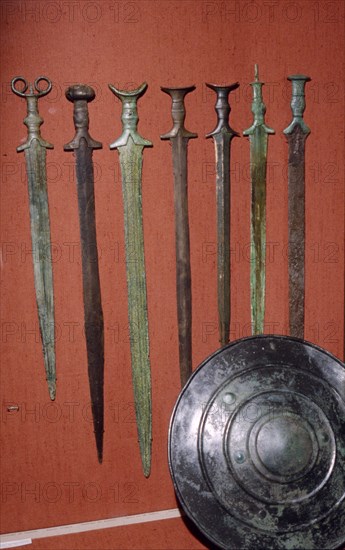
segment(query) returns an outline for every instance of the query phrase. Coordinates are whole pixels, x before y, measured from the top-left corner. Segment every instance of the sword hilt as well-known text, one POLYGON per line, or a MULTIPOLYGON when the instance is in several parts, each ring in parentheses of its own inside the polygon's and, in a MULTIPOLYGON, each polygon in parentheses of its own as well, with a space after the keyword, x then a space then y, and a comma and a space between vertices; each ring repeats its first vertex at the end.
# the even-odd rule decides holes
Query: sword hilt
POLYGON ((258 67, 259 66, 255 65, 255 80, 251 84, 253 90, 253 94, 252 111, 254 118, 252 126, 243 132, 243 135, 247 136, 252 135, 257 127, 261 127, 268 134, 274 134, 275 132, 272 128, 268 127, 265 123, 266 106, 263 101, 262 92, 262 87, 264 83, 259 80, 258 67))
POLYGON ((161 87, 161 90, 171 96, 172 100, 172 113, 173 127, 170 132, 167 133, 160 136, 162 140, 170 139, 177 136, 180 131, 182 137, 188 138, 196 138, 198 134, 190 132, 184 127, 184 123, 186 114, 184 100, 185 96, 189 93, 195 90, 195 86, 179 88, 171 88, 161 87))
POLYGON ((109 88, 114 94, 117 97, 122 101, 122 114, 121 118, 123 127, 123 134, 110 145, 110 149, 114 149, 118 147, 126 145, 130 136, 136 145, 147 146, 152 146, 152 142, 141 137, 137 131, 138 120, 139 120, 137 109, 137 100, 143 95, 147 88, 147 83, 145 82, 136 89, 131 91, 125 90, 120 90, 108 83, 109 88))
POLYGON ((89 133, 89 125, 88 102, 94 101, 95 95, 95 91, 89 85, 77 84, 66 89, 65 95, 68 100, 74 103, 74 111, 73 116, 76 133, 72 141, 64 145, 64 150, 71 150, 78 149, 82 138, 85 140, 89 148, 94 149, 98 149, 102 148, 102 144, 99 142, 92 139, 89 133))
POLYGON ((27 82, 25 78, 19 76, 12 79, 11 84, 11 88, 14 93, 20 97, 27 99, 27 115, 23 122, 27 126, 28 132, 27 142, 17 147, 17 151, 19 152, 31 147, 31 142, 35 139, 39 142, 42 147, 52 149, 53 145, 43 139, 40 132, 40 127, 44 121, 40 116, 38 110, 38 98, 45 96, 52 90, 52 82, 47 77, 43 76, 37 77, 33 84, 27 82), (19 90, 16 86, 19 81, 24 84, 23 90, 19 90), (47 88, 41 89, 39 85, 43 81, 47 83, 47 88), (28 87, 30 92, 27 93, 28 87))
POLYGON ((229 117, 231 109, 229 102, 229 93, 239 87, 239 83, 237 82, 227 86, 220 86, 212 84, 206 83, 207 87, 215 91, 217 95, 217 98, 215 106, 215 110, 217 114, 217 124, 214 130, 206 135, 206 139, 222 132, 230 134, 232 138, 234 136, 238 136, 240 135, 229 126, 229 117))
POLYGON ((303 75, 292 75, 287 77, 292 83, 292 91, 291 108, 293 119, 289 126, 284 130, 284 134, 288 135, 292 133, 297 124, 299 125, 304 134, 308 135, 310 132, 310 128, 306 124, 303 119, 303 114, 306 106, 305 101, 305 86, 307 82, 311 80, 310 77, 303 75))

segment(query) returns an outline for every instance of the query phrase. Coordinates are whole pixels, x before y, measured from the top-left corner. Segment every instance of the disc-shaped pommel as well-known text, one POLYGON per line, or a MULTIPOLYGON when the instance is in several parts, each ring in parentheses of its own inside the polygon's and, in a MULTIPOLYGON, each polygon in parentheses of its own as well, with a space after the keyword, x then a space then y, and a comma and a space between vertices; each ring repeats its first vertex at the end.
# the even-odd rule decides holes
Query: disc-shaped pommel
POLYGON ((237 82, 230 85, 226 85, 222 86, 209 83, 206 83, 206 86, 213 90, 218 94, 216 95, 222 95, 226 94, 226 98, 230 92, 238 88, 239 86, 239 82, 237 82))
POLYGON ((240 83, 236 82, 236 83, 230 85, 220 86, 208 83, 206 83, 206 86, 216 92, 217 96, 215 107, 215 110, 217 114, 217 124, 215 129, 211 132, 206 135, 207 138, 218 134, 222 132, 230 134, 232 138, 235 134, 236 136, 240 135, 229 126, 229 115, 231 110, 228 97, 230 92, 238 88, 240 83))
POLYGON ((93 101, 95 97, 95 92, 92 87, 82 84, 78 84, 71 86, 66 90, 65 94, 67 99, 72 102, 79 100, 84 100, 88 102, 93 101))
POLYGON ((310 128, 306 124, 303 119, 303 114, 306 106, 305 99, 305 84, 311 80, 309 76, 303 75, 292 75, 287 77, 292 84, 291 111, 292 111, 293 119, 289 126, 284 130, 284 134, 288 135, 293 133, 294 130, 298 125, 306 137, 310 132, 310 128))
POLYGON ((170 139, 177 136, 179 130, 183 137, 189 138, 193 138, 198 137, 196 133, 189 132, 184 126, 184 122, 186 114, 184 102, 185 95, 195 90, 194 84, 193 86, 177 88, 171 88, 161 87, 161 90, 171 96, 172 100, 172 105, 171 112, 173 123, 173 127, 171 131, 163 135, 161 135, 161 139, 170 139))
POLYGON ((286 78, 290 81, 293 81, 298 80, 306 82, 310 81, 311 79, 310 77, 306 75, 297 74, 295 75, 291 75, 286 78))

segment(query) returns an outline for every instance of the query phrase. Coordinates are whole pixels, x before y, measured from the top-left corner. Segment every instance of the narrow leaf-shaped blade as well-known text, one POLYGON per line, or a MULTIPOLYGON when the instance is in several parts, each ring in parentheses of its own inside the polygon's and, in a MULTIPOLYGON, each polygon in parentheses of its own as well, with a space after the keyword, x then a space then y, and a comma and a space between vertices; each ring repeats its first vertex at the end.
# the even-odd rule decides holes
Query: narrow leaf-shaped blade
POLYGON ((51 399, 55 400, 56 386, 55 351, 54 330, 54 303, 53 280, 51 252, 49 212, 46 176, 46 149, 35 138, 25 152, 28 181, 30 214, 31 234, 33 254, 34 277, 40 329, 49 394, 51 399))
POLYGON ((76 163, 77 188, 81 247, 83 287, 84 319, 90 394, 95 438, 96 442, 98 461, 102 464, 103 456, 104 407, 104 329, 98 261, 95 212, 94 175, 92 155, 94 149, 100 149, 102 144, 92 139, 89 133, 89 119, 87 103, 95 99, 95 92, 91 87, 81 84, 77 84, 68 88, 65 93, 67 99, 74 103, 74 122, 76 133, 72 141, 65 145, 64 149, 68 151, 74 151, 76 163))
POLYGON ((88 145, 85 139, 81 139, 79 148, 75 150, 79 215, 82 261, 83 287, 84 321, 88 366, 88 372, 92 412, 98 459, 101 464, 103 455, 104 409, 104 397, 103 393, 104 381, 104 330, 98 262, 95 217, 94 179, 92 156, 92 150, 88 145))
POLYGON ((135 145, 130 136, 127 145, 119 149, 122 178, 126 255, 127 284, 132 374, 138 434, 144 474, 147 478, 150 473, 152 427, 151 429, 151 381, 149 351, 149 340, 147 306, 145 266, 142 215, 141 178, 142 164, 142 146, 135 145))
POLYGON ((142 175, 142 156, 144 147, 152 146, 151 142, 141 137, 137 131, 138 116, 137 111, 137 100, 146 90, 148 84, 144 83, 137 89, 130 91, 120 90, 109 84, 109 88, 122 102, 122 113, 123 133, 109 148, 119 150, 122 179, 126 257, 126 265, 131 358, 132 375, 138 436, 143 470, 145 477, 150 476, 151 464, 152 419, 151 402, 151 379, 149 349, 149 337, 147 303, 142 207, 141 179, 142 175))

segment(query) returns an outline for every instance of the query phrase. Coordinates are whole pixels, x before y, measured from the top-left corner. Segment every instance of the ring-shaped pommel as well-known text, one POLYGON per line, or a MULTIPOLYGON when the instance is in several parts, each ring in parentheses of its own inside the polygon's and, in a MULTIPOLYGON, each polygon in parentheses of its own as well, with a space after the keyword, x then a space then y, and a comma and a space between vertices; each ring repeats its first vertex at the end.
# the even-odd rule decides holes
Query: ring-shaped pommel
POLYGON ((51 80, 44 76, 40 76, 36 78, 33 85, 28 83, 24 77, 18 76, 13 78, 11 82, 11 88, 14 93, 19 96, 24 98, 29 97, 42 97, 46 95, 50 92, 52 88, 52 84, 51 80), (47 85, 47 87, 43 89, 39 86, 40 82, 45 82, 47 85), (23 89, 19 90, 16 86, 19 82, 24 85, 23 89), (26 92, 29 87, 29 91, 27 94, 26 92))

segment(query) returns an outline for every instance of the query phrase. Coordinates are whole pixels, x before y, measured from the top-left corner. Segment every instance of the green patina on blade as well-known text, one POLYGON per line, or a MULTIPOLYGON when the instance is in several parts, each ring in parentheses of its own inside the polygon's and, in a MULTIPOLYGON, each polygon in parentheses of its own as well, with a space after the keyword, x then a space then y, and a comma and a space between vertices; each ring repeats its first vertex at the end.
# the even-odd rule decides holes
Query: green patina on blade
POLYGON ((33 250, 33 257, 34 277, 40 330, 42 342, 47 382, 51 400, 55 400, 56 386, 55 344, 54 337, 54 300, 51 252, 49 212, 46 177, 46 149, 37 140, 33 140, 29 149, 25 150, 28 180, 30 212, 31 235, 33 250))
POLYGON ((151 462, 152 422, 151 399, 151 379, 149 349, 149 339, 146 286, 142 208, 141 180, 142 176, 142 155, 144 147, 152 146, 151 142, 142 138, 137 132, 138 117, 137 112, 137 99, 146 91, 147 84, 143 83, 136 91, 122 91, 109 84, 111 90, 122 102, 123 108, 122 112, 123 132, 120 138, 110 145, 111 149, 118 149, 121 167, 125 234, 128 303, 132 373, 135 402, 136 419, 143 470, 145 477, 150 476, 151 462))
POLYGON ((266 126, 264 119, 266 108, 262 98, 262 84, 259 80, 257 64, 255 65, 255 80, 251 85, 253 89, 253 96, 252 111, 254 118, 252 126, 243 132, 244 136, 249 136, 250 144, 251 197, 251 258, 250 275, 251 297, 251 308, 252 330, 253 334, 263 333, 264 329, 265 301, 266 243, 266 176, 267 154, 268 134, 273 134, 274 130, 266 126))
POLYGON ((54 300, 49 211, 47 187, 46 166, 46 149, 54 147, 42 138, 40 132, 40 126, 44 123, 38 112, 38 98, 48 94, 52 87, 50 80, 45 77, 38 77, 30 88, 24 77, 15 77, 11 83, 12 91, 17 95, 26 99, 27 103, 27 117, 23 120, 28 129, 27 142, 16 148, 18 152, 25 151, 25 156, 28 181, 29 201, 32 248, 33 254, 34 280, 41 338, 42 343, 46 376, 50 398, 54 401, 56 393, 55 329, 54 316, 54 300), (47 88, 43 90, 38 86, 41 80, 48 84, 47 88), (20 91, 16 87, 18 81, 25 85, 20 91))

